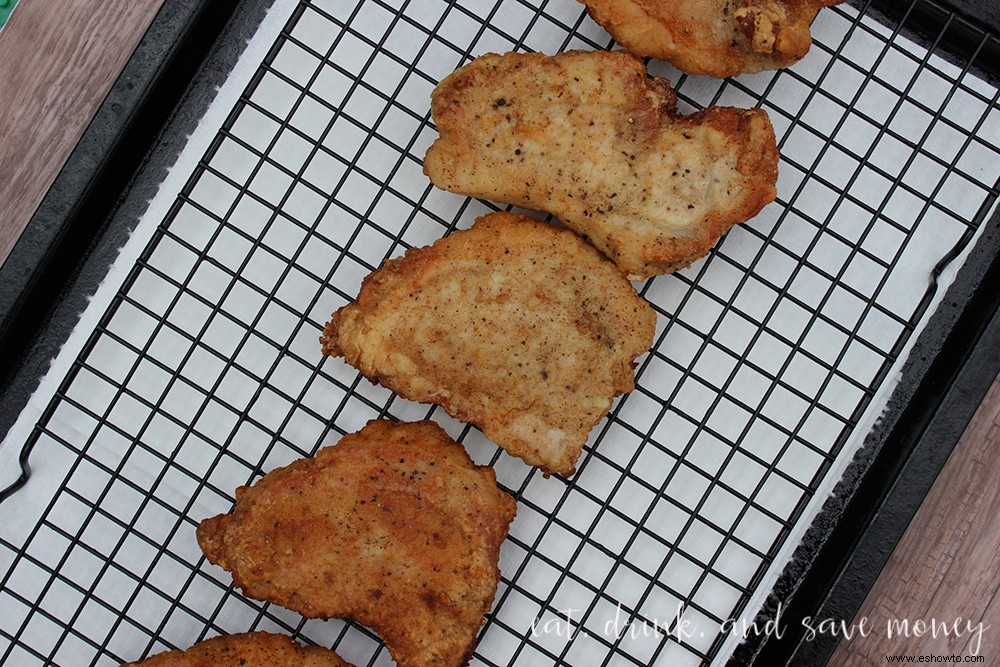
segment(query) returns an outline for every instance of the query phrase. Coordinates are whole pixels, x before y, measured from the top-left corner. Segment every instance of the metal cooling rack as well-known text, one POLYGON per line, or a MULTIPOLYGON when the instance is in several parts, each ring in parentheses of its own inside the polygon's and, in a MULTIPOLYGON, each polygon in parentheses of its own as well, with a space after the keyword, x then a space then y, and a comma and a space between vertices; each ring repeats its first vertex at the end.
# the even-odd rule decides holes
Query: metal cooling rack
POLYGON ((364 276, 388 257, 433 241, 495 206, 435 190, 421 173, 421 156, 436 134, 429 117, 430 91, 440 79, 481 52, 609 48, 608 36, 571 0, 447 2, 280 0, 281 33, 256 35, 264 47, 236 100, 220 95, 225 120, 195 152, 180 191, 168 192, 164 216, 139 230, 136 257, 124 253, 92 329, 84 332, 62 375, 20 440, 4 443, 4 457, 30 448, 33 476, 0 504, 0 661, 4 664, 115 664, 167 648, 183 648, 208 635, 269 628, 329 646, 357 665, 392 664, 376 636, 353 623, 313 620, 241 597, 223 571, 204 562, 193 535, 201 518, 231 509, 234 489, 379 417, 438 420, 519 499, 519 513, 500 556, 503 579, 472 664, 723 665, 739 639, 722 628, 727 621, 753 617, 799 540, 881 411, 911 344, 995 203, 1000 166, 998 91, 963 63, 948 61, 876 19, 867 6, 824 9, 814 25, 810 56, 789 70, 723 81, 686 76, 655 62, 650 71, 671 78, 687 111, 711 104, 763 107, 771 114, 781 153, 778 200, 753 221, 734 228, 710 256, 677 275, 656 277, 638 287, 658 313, 657 343, 638 368, 637 386, 594 431, 573 479, 544 478, 440 410, 407 402, 364 380, 341 361, 321 358, 317 338, 331 312, 354 297, 364 276))

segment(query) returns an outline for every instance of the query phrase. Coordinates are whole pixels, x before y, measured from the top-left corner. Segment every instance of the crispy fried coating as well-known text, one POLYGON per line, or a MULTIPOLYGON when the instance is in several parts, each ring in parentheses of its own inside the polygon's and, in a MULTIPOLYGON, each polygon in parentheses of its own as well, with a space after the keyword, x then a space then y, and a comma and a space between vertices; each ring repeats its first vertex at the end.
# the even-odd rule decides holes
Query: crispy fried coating
POLYGON ((509 453, 549 472, 571 475, 592 427, 609 412, 613 397, 634 388, 633 361, 652 345, 656 314, 611 262, 571 231, 521 215, 501 212, 483 216, 468 230, 455 232, 425 248, 410 249, 401 259, 390 260, 364 280, 358 299, 334 313, 321 338, 324 354, 343 357, 370 379, 412 400, 441 404, 451 416, 478 425, 486 435, 509 453))
POLYGON ((312 458, 302 459, 267 474, 253 486, 237 488, 234 512, 203 520, 196 534, 207 559, 232 573, 234 582, 248 597, 273 602, 311 618, 350 618, 373 629, 384 641, 393 659, 402 667, 458 667, 468 660, 499 583, 498 553, 517 508, 513 498, 498 488, 492 468, 475 465, 465 450, 434 422, 397 423, 375 419, 358 432, 345 436, 337 445, 323 448, 312 458))
POLYGON ((841 0, 580 0, 587 7, 588 13, 623 46, 639 57, 651 56, 671 63, 684 72, 724 77, 787 67, 804 57, 812 43, 810 26, 820 9, 838 4, 841 0))
POLYGON ((334 651, 316 646, 301 646, 288 636, 258 631, 210 638, 197 643, 183 651, 168 651, 157 654, 139 662, 128 663, 122 667, 138 666, 147 667, 354 667, 339 657, 334 651))
POLYGON ((484 55, 445 78, 433 91, 432 112, 440 135, 424 156, 424 171, 436 185, 447 190, 549 212, 588 238, 633 280, 681 269, 705 254, 732 225, 750 219, 775 198, 778 156, 773 130, 765 111, 714 107, 686 116, 677 115, 676 97, 665 79, 648 77, 640 60, 620 52, 566 52, 553 57, 537 54, 484 55))

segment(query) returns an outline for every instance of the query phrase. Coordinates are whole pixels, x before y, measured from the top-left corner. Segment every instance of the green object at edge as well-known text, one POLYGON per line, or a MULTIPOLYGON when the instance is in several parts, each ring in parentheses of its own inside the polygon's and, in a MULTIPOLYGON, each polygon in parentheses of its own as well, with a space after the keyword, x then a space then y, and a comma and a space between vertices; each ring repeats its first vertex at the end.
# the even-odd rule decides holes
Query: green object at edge
POLYGON ((0 0, 0 29, 4 26, 9 16, 14 9, 17 3, 17 0, 0 0))

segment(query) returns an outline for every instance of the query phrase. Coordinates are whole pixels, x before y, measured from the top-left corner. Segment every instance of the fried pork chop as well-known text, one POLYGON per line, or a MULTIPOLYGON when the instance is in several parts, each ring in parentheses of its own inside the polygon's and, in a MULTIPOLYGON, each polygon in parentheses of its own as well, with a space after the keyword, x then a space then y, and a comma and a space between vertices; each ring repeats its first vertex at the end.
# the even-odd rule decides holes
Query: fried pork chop
POLYGON ((514 499, 497 487, 493 469, 474 465, 466 451, 433 422, 399 423, 376 420, 332 446, 267 474, 253 486, 238 488, 233 513, 203 520, 197 531, 198 540, 207 558, 232 573, 235 584, 250 598, 273 602, 311 618, 350 618, 374 629, 400 667, 455 667, 466 664, 499 582, 498 553, 517 508, 514 499))
POLYGON ((631 280, 681 269, 705 254, 732 225, 749 219, 775 198, 778 156, 773 130, 765 111, 714 107, 686 116, 678 116, 676 96, 665 79, 648 77, 641 61, 624 52, 568 52, 551 57, 540 54, 484 55, 445 78, 433 91, 432 112, 440 135, 424 156, 424 171, 437 186, 450 191, 549 212, 589 239, 620 266, 631 280))
POLYGON ((656 315, 610 261, 569 230, 524 216, 502 212, 480 217, 470 230, 458 231, 428 247, 411 249, 400 259, 390 260, 365 279, 357 300, 334 313, 321 338, 324 354, 343 357, 370 379, 412 400, 441 404, 453 417, 478 425, 487 436, 510 453, 548 472, 571 474, 592 427, 609 412, 613 397, 634 388, 633 360, 651 347, 656 315))
POLYGON ((837 4, 843 0, 578 0, 587 6, 590 16, 606 29, 620 44, 639 57, 651 56, 671 63, 684 72, 724 77, 787 67, 804 57, 812 43, 810 26, 820 9, 837 4))
POLYGON ((331 650, 315 646, 301 646, 290 637, 266 632, 252 632, 225 636, 219 636, 196 643, 190 649, 183 651, 168 651, 157 654, 140 662, 130 663, 122 667, 140 666, 145 667, 353 667, 331 650))

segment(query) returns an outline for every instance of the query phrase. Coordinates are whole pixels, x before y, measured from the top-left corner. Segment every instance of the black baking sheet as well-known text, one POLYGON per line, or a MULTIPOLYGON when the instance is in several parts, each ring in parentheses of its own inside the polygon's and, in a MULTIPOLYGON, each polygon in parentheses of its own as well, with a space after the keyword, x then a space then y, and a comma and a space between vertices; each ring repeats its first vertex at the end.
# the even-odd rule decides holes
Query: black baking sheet
MULTIPOLYGON (((111 664, 222 632, 275 628, 337 649, 356 664, 390 664, 373 634, 350 623, 312 621, 241 597, 224 572, 204 562, 192 537, 198 519, 230 508, 235 488, 380 416, 437 419, 519 499, 519 514, 500 558, 503 581, 474 659, 475 664, 723 664, 739 642, 723 628, 784 600, 820 546, 801 540, 861 446, 902 414, 891 400, 896 383, 930 374, 909 352, 935 357, 954 322, 943 293, 952 282, 966 299, 992 259, 990 215, 997 194, 998 92, 976 60, 936 51, 866 7, 840 6, 819 15, 811 54, 792 69, 724 81, 682 75, 659 62, 650 71, 671 78, 687 111, 711 104, 764 107, 772 117, 782 154, 778 201, 751 222, 734 229, 710 256, 684 272, 636 285, 658 312, 657 343, 638 368, 636 388, 595 431, 573 479, 544 478, 439 410, 412 404, 366 382, 340 361, 320 359, 316 337, 330 312, 353 297, 363 276, 388 257, 463 227, 495 205, 437 191, 420 174, 420 157, 435 134, 429 116, 429 90, 453 69, 483 51, 594 49, 614 46, 574 1, 497 3, 279 2, 166 181, 162 169, 214 93, 213 78, 245 34, 233 32, 165 135, 166 144, 139 178, 110 227, 103 267, 111 263, 121 230, 131 229, 156 184, 165 181, 38 392, 23 410, 0 451, 8 463, 29 452, 33 475, 0 505, 0 656, 17 664, 60 662, 111 664)), ((244 3, 236 14, 246 35, 260 16, 262 3, 244 3)), ((751 656, 767 638, 754 638, 736 656, 751 656)))

